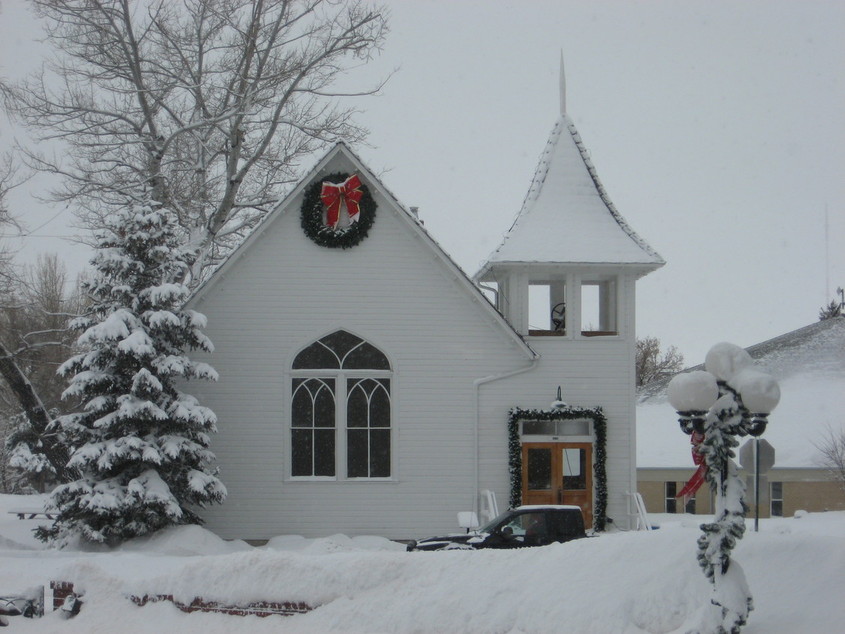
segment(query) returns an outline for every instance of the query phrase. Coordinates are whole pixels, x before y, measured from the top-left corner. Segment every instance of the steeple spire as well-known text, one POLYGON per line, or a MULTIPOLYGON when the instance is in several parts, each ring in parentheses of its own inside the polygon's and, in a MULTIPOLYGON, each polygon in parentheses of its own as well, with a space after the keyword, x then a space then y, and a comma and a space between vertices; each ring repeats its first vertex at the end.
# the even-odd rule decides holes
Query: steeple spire
POLYGON ((560 101, 560 115, 566 115, 566 86, 564 64, 563 52, 561 49, 560 62, 560 75, 559 79, 560 101))

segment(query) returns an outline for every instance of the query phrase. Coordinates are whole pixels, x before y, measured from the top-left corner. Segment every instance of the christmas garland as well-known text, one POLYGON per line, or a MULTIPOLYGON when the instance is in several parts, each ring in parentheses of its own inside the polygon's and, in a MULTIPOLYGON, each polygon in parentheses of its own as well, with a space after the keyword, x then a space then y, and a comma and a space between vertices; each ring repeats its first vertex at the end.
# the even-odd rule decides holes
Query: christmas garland
POLYGON ((593 431, 595 438, 593 457, 595 500, 593 528, 597 531, 603 531, 606 526, 607 498, 608 500, 606 464, 607 422, 601 407, 588 408, 566 407, 547 410, 526 410, 514 408, 509 411, 508 432, 509 467, 511 489, 510 494, 510 507, 515 508, 522 503, 522 455, 519 431, 519 421, 556 421, 588 418, 593 421, 593 431))
POLYGON ((359 211, 358 220, 342 228, 335 228, 328 226, 324 223, 325 206, 321 198, 322 186, 324 182, 336 184, 344 183, 350 175, 345 173, 333 173, 320 180, 316 180, 305 190, 303 202, 301 208, 301 225, 304 232, 312 241, 321 246, 329 248, 349 248, 355 246, 367 237, 369 231, 374 221, 377 206, 366 185, 360 184, 361 197, 358 203, 359 211))

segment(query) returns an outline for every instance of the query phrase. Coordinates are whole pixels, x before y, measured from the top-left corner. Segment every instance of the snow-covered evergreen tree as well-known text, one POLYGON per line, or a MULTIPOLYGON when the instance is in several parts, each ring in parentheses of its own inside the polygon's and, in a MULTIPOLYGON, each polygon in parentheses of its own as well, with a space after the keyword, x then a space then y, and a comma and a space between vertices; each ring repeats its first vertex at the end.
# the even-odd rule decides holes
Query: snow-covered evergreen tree
POLYGON ((98 238, 94 279, 86 286, 94 304, 91 313, 72 324, 82 332, 78 342, 84 351, 63 363, 58 372, 71 380, 63 397, 79 399, 81 406, 77 412, 61 417, 60 424, 70 443, 71 455, 68 466, 78 470, 80 478, 55 488, 50 502, 60 513, 52 526, 39 530, 38 537, 61 545, 78 536, 93 542, 112 543, 150 533, 170 525, 202 523, 196 509, 224 499, 226 491, 213 466, 214 456, 209 449, 210 435, 216 431, 216 417, 210 409, 201 406, 195 398, 177 389, 176 382, 188 379, 217 379, 216 372, 207 364, 190 360, 184 352, 197 349, 211 352, 213 345, 201 331, 207 321, 202 314, 182 308, 189 289, 176 281, 190 263, 189 255, 180 249, 168 211, 153 203, 133 204, 114 214, 98 238))
MULTIPOLYGON (((6 490, 15 493, 27 493, 44 492, 56 484, 57 474, 55 465, 46 454, 44 446, 44 434, 39 432, 25 413, 19 413, 9 419, 9 431, 4 447, 8 460, 9 473, 6 474, 6 490)), ((60 414, 56 409, 49 412, 51 422, 45 432, 55 438, 51 450, 53 459, 67 461, 67 446, 57 419, 60 414)))

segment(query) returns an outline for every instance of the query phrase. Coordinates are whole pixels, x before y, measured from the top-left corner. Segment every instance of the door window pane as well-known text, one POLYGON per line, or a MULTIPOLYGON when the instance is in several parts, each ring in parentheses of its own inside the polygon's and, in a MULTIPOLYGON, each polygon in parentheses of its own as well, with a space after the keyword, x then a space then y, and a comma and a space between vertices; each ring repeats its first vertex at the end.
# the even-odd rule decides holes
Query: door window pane
POLYGON ((586 450, 577 448, 567 448, 563 450, 563 486, 564 490, 581 490, 586 489, 586 450))
POLYGON ((527 452, 527 468, 528 490, 551 490, 552 486, 552 456, 551 449, 547 448, 529 448, 527 452))
POLYGON ((552 436, 557 434, 557 429, 555 421, 523 421, 522 434, 525 435, 539 435, 552 436))

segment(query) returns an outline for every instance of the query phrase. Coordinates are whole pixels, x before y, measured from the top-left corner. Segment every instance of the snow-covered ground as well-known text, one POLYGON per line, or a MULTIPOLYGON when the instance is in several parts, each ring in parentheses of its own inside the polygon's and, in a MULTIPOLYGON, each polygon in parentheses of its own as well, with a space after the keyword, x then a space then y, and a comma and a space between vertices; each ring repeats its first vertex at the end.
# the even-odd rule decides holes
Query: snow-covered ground
MULTIPOLYGON (((132 633, 331 632, 382 633, 474 632, 682 633, 692 625, 710 590, 694 558, 701 517, 660 515, 649 518, 659 531, 609 533, 593 539, 515 551, 406 553, 402 546, 378 537, 352 539, 342 536, 311 540, 289 536, 275 538, 266 547, 254 548, 242 542, 226 542, 200 527, 182 527, 111 550, 47 550, 29 534, 37 520, 18 520, 8 509, 39 507, 40 497, 0 496, 0 596, 57 580, 71 581, 85 593, 83 610, 73 619, 63 619, 58 611, 39 619, 10 618, 10 632, 102 633, 119 631, 132 633), (254 601, 303 601, 318 608, 307 614, 294 616, 244 617, 200 613, 184 614, 168 602, 137 607, 125 597, 131 595, 170 594, 187 603, 197 596, 232 604, 254 601)), ((744 634, 832 633, 842 631, 845 615, 845 513, 834 512, 761 520, 760 533, 753 533, 753 520, 733 555, 744 568, 756 604, 744 634)))

